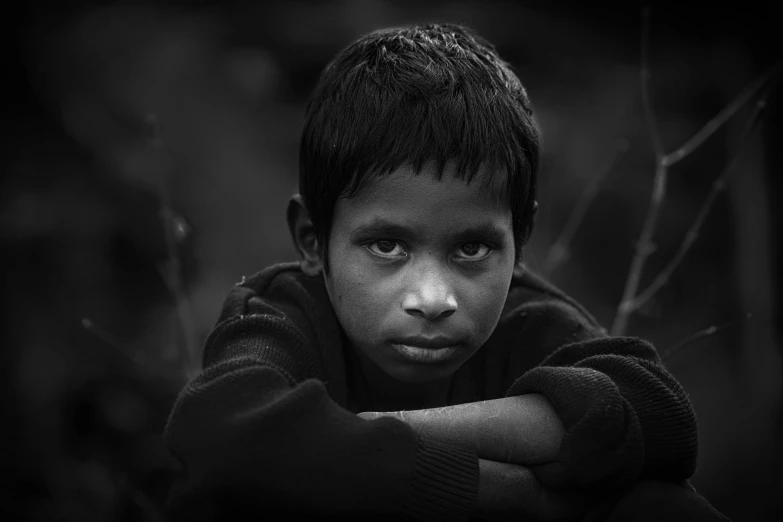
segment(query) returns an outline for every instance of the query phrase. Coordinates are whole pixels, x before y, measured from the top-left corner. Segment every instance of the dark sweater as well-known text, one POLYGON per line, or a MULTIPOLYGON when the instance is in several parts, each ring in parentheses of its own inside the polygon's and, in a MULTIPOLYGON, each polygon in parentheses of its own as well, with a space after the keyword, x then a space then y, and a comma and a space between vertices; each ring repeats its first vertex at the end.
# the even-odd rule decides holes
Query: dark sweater
MULTIPOLYGON (((354 414, 369 409, 356 356, 347 345, 328 298, 322 279, 306 277, 294 263, 271 266, 234 287, 204 348, 202 373, 185 387, 174 406, 164 434, 166 443, 183 468, 171 492, 167 509, 173 520, 213 520, 237 511, 267 513, 273 507, 302 512, 339 515, 362 514, 407 515, 420 520, 464 520, 469 516, 478 488, 478 456, 474 450, 420 437, 404 422, 389 417, 367 422, 354 414)), ((654 348, 644 340, 609 336, 579 304, 546 282, 528 272, 513 279, 501 320, 486 345, 454 374, 448 401, 449 405, 530 393, 543 393, 557 411, 566 430, 559 452, 563 483, 604 488, 622 487, 642 478, 682 481, 694 474, 697 455, 696 419, 686 393, 663 366, 654 348)))

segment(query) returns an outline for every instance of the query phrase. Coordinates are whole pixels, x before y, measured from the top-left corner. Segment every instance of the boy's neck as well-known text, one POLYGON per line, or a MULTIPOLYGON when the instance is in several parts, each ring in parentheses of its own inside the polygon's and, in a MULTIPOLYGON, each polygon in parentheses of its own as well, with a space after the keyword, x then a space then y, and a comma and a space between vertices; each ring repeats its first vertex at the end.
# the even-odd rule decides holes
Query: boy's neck
POLYGON ((363 402, 369 403, 373 411, 390 411, 413 410, 440 407, 448 405, 448 401, 452 377, 425 383, 412 383, 402 382, 394 379, 384 372, 362 354, 354 351, 358 358, 361 376, 367 396, 363 402))

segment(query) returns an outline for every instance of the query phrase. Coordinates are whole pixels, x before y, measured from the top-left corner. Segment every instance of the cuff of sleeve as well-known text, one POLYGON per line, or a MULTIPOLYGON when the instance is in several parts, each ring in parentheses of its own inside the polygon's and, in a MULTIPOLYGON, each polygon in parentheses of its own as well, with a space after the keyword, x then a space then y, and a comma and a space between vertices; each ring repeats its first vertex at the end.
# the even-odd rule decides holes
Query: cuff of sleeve
POLYGON ((561 367, 537 367, 524 374, 509 389, 508 396, 530 393, 539 393, 545 396, 556 410, 566 431, 560 446, 558 462, 562 474, 554 480, 562 485, 597 486, 608 487, 630 483, 639 478, 644 464, 645 448, 639 420, 627 400, 622 397, 618 388, 605 374, 589 368, 561 367))
POLYGON ((418 520, 441 520, 446 521, 467 520, 473 508, 478 490, 479 471, 477 454, 474 450, 460 447, 426 438, 420 437, 417 457, 411 489, 410 501, 403 509, 406 515, 418 520))
POLYGON ((605 357, 592 363, 598 370, 610 375, 617 375, 615 380, 621 392, 636 412, 645 439, 645 477, 672 480, 684 479, 693 475, 696 468, 698 450, 696 417, 686 393, 673 377, 655 367, 653 363, 646 361, 641 361, 636 364, 620 366, 623 361, 616 358, 605 357))

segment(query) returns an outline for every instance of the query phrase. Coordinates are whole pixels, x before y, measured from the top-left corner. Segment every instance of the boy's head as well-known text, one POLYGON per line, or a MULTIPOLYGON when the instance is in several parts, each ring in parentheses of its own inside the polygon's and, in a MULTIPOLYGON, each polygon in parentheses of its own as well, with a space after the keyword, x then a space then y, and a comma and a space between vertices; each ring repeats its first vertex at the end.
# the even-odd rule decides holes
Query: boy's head
POLYGON ((530 103, 522 84, 490 44, 463 26, 429 25, 382 30, 362 37, 337 55, 324 71, 307 108, 300 150, 300 195, 293 197, 287 218, 306 274, 322 273, 339 319, 353 345, 389 374, 403 381, 421 381, 449 375, 483 344, 496 326, 515 264, 532 231, 540 142, 530 103), (465 346, 457 350, 415 350, 417 341, 421 346, 450 342, 465 346), (431 359, 425 370, 403 366, 420 356, 445 359, 442 363, 431 359), (380 342, 396 346, 384 362, 380 342))

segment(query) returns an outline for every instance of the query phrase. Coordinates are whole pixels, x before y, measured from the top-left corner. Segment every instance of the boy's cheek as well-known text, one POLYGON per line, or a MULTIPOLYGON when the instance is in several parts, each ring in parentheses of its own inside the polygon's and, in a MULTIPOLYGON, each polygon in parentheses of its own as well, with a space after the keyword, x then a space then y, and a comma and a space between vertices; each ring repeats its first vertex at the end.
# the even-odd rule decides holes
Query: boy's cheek
POLYGON ((367 330, 369 324, 377 324, 382 322, 383 316, 390 311, 393 299, 385 285, 377 281, 373 281, 371 275, 360 269, 335 274, 327 283, 332 304, 341 323, 350 330, 354 327, 367 330))
POLYGON ((389 296, 394 292, 395 284, 387 271, 380 270, 366 263, 353 263, 345 266, 346 270, 341 270, 339 274, 334 274, 332 289, 342 296, 343 300, 349 300, 353 303, 370 302, 377 301, 380 296, 389 296))

